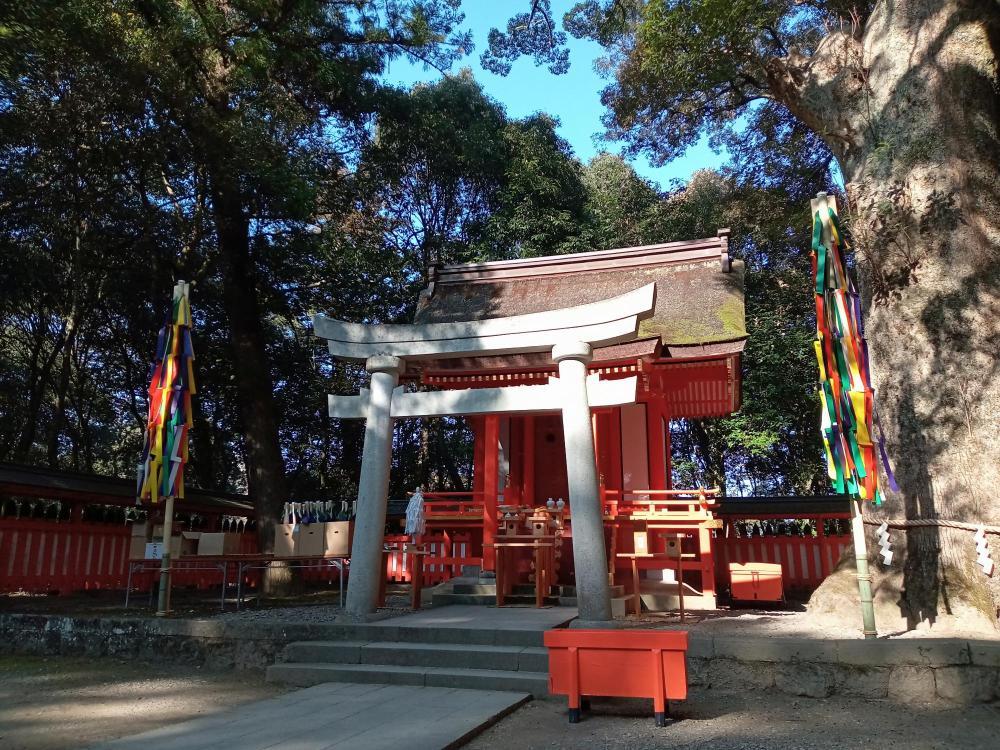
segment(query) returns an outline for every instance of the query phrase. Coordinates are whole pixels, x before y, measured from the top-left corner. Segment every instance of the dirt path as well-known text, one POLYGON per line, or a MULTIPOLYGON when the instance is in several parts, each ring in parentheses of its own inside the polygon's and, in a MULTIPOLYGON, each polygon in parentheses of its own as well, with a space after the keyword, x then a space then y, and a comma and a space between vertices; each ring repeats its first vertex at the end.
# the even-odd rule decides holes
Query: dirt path
POLYGON ((137 733, 176 721, 185 720, 247 702, 263 699, 285 691, 284 687, 265 683, 262 675, 245 672, 212 673, 190 666, 153 665, 132 661, 62 657, 22 657, 0 656, 0 749, 5 750, 63 750, 82 748, 99 741, 137 733))
POLYGON ((591 712, 577 725, 568 725, 564 702, 538 701, 528 704, 472 741, 466 750, 495 750, 502 747, 523 750, 652 750, 659 747, 676 750, 994 750, 1000 746, 1000 705, 940 709, 920 706, 902 706, 884 701, 835 699, 796 699, 785 695, 724 693, 717 691, 697 691, 672 710, 677 722, 661 729, 654 726, 651 705, 637 701, 622 702, 594 701, 591 712))

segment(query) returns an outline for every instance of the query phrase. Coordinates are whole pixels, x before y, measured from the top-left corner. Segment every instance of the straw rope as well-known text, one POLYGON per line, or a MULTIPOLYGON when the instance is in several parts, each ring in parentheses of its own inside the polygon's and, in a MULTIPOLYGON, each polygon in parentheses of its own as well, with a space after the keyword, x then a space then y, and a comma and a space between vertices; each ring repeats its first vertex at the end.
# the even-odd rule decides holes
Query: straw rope
MULTIPOLYGON (((886 525, 891 528, 928 527, 944 527, 976 532, 981 528, 988 534, 1000 534, 1000 526, 987 525, 939 519, 907 519, 903 520, 885 520, 886 525)), ((865 519, 864 523, 868 525, 880 526, 884 521, 865 519)))

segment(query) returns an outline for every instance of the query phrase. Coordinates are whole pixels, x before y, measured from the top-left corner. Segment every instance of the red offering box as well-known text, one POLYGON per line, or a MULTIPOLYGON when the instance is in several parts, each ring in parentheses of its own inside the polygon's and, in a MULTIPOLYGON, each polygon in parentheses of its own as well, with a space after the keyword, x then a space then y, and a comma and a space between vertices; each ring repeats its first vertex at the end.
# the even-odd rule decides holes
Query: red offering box
POLYGON ((754 600, 771 601, 784 601, 781 564, 753 562, 755 563, 730 563, 729 567, 732 599, 750 601, 754 600))

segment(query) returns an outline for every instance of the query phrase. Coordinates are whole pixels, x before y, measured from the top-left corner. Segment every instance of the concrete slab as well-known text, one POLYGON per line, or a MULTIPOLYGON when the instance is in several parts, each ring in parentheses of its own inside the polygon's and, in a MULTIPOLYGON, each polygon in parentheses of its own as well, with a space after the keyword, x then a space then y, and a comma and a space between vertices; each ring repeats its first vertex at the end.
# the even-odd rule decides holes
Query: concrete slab
POLYGON ((498 607, 463 605, 452 605, 417 612, 370 624, 371 628, 441 628, 475 630, 515 630, 542 631, 562 626, 577 616, 577 608, 559 607, 537 609, 533 607, 498 607))
POLYGON ((271 699, 248 704, 226 712, 181 723, 96 746, 92 750, 328 750, 347 748, 354 750, 439 750, 456 745, 486 728, 531 698, 524 693, 376 684, 327 683, 271 699))
POLYGON ((267 671, 267 680, 302 687, 332 682, 348 682, 362 684, 386 684, 412 686, 447 687, 493 691, 497 690, 531 694, 540 698, 548 696, 548 672, 499 670, 421 666, 403 666, 359 664, 301 663, 273 664, 267 671))

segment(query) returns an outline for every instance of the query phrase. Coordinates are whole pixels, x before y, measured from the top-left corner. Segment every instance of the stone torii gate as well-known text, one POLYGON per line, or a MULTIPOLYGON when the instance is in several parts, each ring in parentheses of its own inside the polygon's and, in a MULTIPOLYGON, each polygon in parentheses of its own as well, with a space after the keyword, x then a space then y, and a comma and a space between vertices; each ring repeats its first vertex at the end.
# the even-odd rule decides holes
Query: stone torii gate
POLYGON ((635 403, 637 377, 605 382, 586 374, 593 348, 635 339, 640 320, 652 313, 655 302, 655 283, 622 295, 594 303, 547 312, 476 321, 414 325, 369 325, 348 323, 317 315, 313 319, 315 335, 328 341, 329 352, 337 358, 365 362, 371 386, 354 396, 328 396, 331 417, 366 420, 346 616, 355 621, 365 621, 375 611, 381 570, 394 419, 471 414, 562 411, 575 569, 580 621, 596 623, 612 620, 608 571, 590 407, 635 403), (418 359, 511 354, 550 351, 560 375, 544 385, 407 393, 398 384, 409 357, 418 359))

